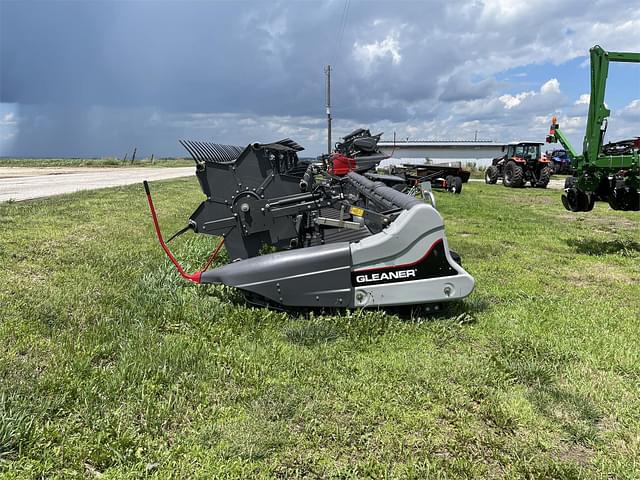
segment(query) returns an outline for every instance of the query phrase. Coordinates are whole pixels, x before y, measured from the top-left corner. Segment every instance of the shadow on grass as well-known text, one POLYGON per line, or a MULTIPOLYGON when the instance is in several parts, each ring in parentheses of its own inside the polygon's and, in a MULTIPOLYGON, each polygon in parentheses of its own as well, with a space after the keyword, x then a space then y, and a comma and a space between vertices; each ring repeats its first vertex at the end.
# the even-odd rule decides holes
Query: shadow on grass
POLYGON ((553 384, 537 388, 529 394, 530 401, 537 407, 538 411, 553 423, 559 426, 572 442, 588 447, 596 441, 598 434, 598 428, 602 415, 592 400, 588 397, 553 384))
POLYGON ((282 313, 281 322, 282 333, 285 340, 292 344, 305 347, 312 347, 329 344, 339 340, 348 338, 356 343, 367 342, 384 335, 390 330, 424 322, 440 322, 444 329, 475 323, 477 315, 489 308, 491 303, 488 299, 473 296, 460 301, 432 304, 399 306, 380 308, 349 309, 345 308, 304 308, 284 307, 267 301, 263 298, 247 297, 239 290, 229 287, 217 286, 213 288, 202 289, 202 294, 234 308, 254 308, 282 313))
POLYGON ((574 248, 577 253, 595 256, 600 256, 610 254, 625 256, 630 256, 640 251, 640 243, 629 239, 598 240, 594 239, 570 239, 566 241, 567 245, 574 248))
POLYGON ((316 345, 331 343, 335 341, 344 334, 334 323, 313 321, 307 322, 300 322, 290 326, 284 330, 284 336, 290 342, 296 345, 309 347, 316 345))
POLYGON ((407 321, 436 320, 443 320, 455 317, 460 319, 460 323, 473 323, 475 315, 481 313, 489 308, 490 304, 485 298, 472 297, 459 301, 435 304, 413 305, 390 307, 385 309, 388 313, 396 315, 401 319, 407 321))
MULTIPOLYGON (((567 384, 565 374, 567 366, 578 358, 574 354, 557 350, 537 341, 523 337, 497 339, 497 348, 491 358, 494 369, 503 373, 514 383, 524 386, 527 390, 526 396, 538 413, 548 419, 550 423, 559 427, 572 442, 589 447, 598 437, 598 425, 602 418, 602 414, 589 396, 576 392, 571 384, 567 384), (558 379, 565 377, 564 384, 560 385, 558 379)), ((498 412, 493 419, 496 424, 515 428, 515 423, 498 412)))
POLYGON ((285 328, 284 335, 289 342, 307 347, 330 343, 347 337, 357 342, 362 340, 366 342, 385 334, 390 330, 424 322, 441 322, 443 329, 475 323, 477 314, 488 308, 488 303, 480 299, 467 300, 442 304, 414 305, 379 308, 346 310, 342 309, 323 309, 289 312, 292 323, 285 328))
MULTIPOLYGON (((403 320, 410 321, 418 321, 428 319, 436 320, 467 314, 472 316, 482 312, 489 308, 490 302, 483 298, 473 297, 459 301, 413 305, 393 306, 361 309, 367 312, 381 312, 396 316, 403 320)), ((206 296, 218 299, 237 307, 247 306, 259 308, 264 308, 285 313, 294 319, 307 319, 322 316, 340 316, 349 310, 345 308, 329 307, 284 307, 268 300, 245 294, 241 291, 232 287, 217 286, 217 288, 211 288, 204 290, 206 296)), ((360 311, 356 307, 350 311, 360 311)))
MULTIPOLYGON (((489 302, 481 298, 468 298, 461 301, 410 305, 405 305, 370 308, 354 308, 349 311, 354 312, 375 312, 398 317, 398 319, 408 322, 422 321, 427 320, 443 320, 464 315, 468 317, 472 317, 486 310, 489 306, 489 302)), ((330 316, 343 316, 348 310, 344 308, 326 308, 298 308, 282 309, 286 312, 293 318, 302 319, 308 319, 313 317, 330 316)), ((470 320, 462 323, 472 323, 470 320)))

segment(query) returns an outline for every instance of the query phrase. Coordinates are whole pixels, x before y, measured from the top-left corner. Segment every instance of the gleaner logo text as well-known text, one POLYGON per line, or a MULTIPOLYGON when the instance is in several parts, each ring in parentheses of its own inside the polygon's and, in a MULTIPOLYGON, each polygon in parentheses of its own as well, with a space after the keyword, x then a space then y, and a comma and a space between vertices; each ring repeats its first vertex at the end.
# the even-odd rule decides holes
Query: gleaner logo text
POLYGON ((417 269, 409 269, 407 270, 391 271, 387 272, 373 273, 357 275, 356 277, 356 281, 358 284, 365 283, 385 281, 391 280, 404 279, 415 278, 416 276, 417 269))

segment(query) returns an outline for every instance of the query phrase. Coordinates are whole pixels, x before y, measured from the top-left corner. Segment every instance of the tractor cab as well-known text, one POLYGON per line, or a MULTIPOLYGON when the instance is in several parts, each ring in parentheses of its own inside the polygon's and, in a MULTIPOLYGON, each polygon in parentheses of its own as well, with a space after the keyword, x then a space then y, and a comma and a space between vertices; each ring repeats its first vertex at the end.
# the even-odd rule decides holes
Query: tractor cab
POLYGON ((506 154, 502 161, 508 162, 510 160, 523 164, 525 163, 534 164, 541 160, 541 147, 542 143, 538 142, 521 142, 515 143, 516 142, 506 145, 506 154))

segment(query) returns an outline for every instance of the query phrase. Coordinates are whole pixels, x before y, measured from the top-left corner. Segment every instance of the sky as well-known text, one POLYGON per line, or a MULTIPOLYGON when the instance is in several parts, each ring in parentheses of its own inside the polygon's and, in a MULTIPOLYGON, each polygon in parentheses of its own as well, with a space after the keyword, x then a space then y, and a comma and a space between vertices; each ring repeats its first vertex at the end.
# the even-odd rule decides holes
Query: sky
MULTIPOLYGON (((316 156, 326 149, 324 66, 332 64, 333 140, 361 126, 384 134, 384 138, 439 140, 485 139, 503 142, 521 139, 543 141, 552 115, 558 115, 561 127, 580 151, 590 88, 588 51, 595 43, 610 51, 640 51, 640 9, 636 0, 566 0, 555 2, 535 0, 433 1, 307 0, 290 1, 0 0, 0 156, 68 157, 123 156, 138 148, 138 156, 185 156, 177 139, 203 140, 240 145, 290 137, 307 148, 305 155, 316 156)), ((640 136, 640 64, 611 64, 606 102, 612 111, 607 138, 611 140, 640 136)))

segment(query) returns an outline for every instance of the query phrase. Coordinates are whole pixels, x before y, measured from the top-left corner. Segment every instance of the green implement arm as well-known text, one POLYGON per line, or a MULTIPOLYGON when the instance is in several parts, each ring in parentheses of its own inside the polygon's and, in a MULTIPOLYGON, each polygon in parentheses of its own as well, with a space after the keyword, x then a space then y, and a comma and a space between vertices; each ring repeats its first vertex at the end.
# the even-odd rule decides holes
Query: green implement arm
POLYGON ((591 94, 582 154, 578 154, 560 129, 556 117, 553 118, 547 142, 551 143, 560 142, 570 155, 576 176, 568 178, 565 184, 565 193, 562 197, 563 205, 570 211, 591 211, 596 200, 608 201, 611 207, 617 210, 640 210, 640 138, 603 145, 610 111, 605 104, 605 95, 609 66, 609 62, 640 63, 640 53, 622 52, 607 52, 597 45, 590 49, 591 71, 591 94))

